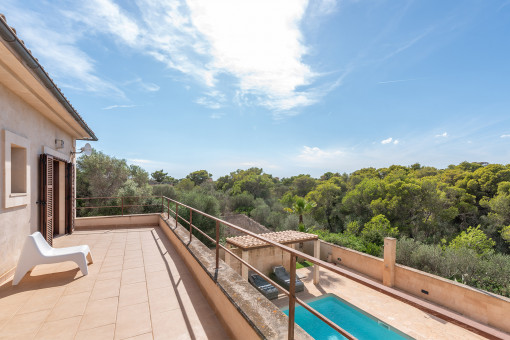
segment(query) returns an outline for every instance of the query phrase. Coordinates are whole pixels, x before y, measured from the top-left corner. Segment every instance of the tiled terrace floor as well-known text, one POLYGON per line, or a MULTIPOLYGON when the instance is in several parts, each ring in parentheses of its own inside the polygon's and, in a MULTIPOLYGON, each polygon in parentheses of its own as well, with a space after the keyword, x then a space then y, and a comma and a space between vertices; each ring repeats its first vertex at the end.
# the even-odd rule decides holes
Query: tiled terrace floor
MULTIPOLYGON (((441 339, 450 340, 454 339, 463 340, 480 339, 484 338, 461 327, 428 314, 418 309, 342 276, 325 270, 320 270, 320 282, 317 286, 312 283, 313 274, 312 267, 297 269, 297 274, 305 284, 305 291, 296 294, 301 300, 306 300, 329 293, 334 294, 369 313, 384 322, 417 339, 441 339)), ((288 298, 281 293, 278 300, 273 300, 276 305, 281 308, 288 306, 288 298)))
POLYGON ((0 339, 174 339, 224 339, 228 337, 187 268, 159 228, 149 227, 140 228, 81 231, 55 239, 54 247, 62 247, 83 244, 90 245, 94 262, 89 268, 89 275, 84 277, 73 262, 37 266, 14 288, 9 281, 0 286, 0 339))

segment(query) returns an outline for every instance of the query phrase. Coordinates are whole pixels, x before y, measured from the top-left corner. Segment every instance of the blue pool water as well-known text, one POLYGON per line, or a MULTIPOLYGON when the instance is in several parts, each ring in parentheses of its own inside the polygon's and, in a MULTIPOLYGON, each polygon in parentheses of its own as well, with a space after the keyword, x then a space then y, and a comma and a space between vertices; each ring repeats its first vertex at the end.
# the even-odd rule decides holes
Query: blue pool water
MULTIPOLYGON (((335 294, 328 294, 320 298, 311 302, 307 302, 310 306, 360 340, 367 339, 383 339, 387 340, 400 339, 413 339, 394 328, 383 323, 376 318, 362 311, 337 297, 335 294)), ((339 339, 346 339, 344 337, 301 306, 297 305, 295 309, 295 322, 316 339, 326 339, 330 340, 339 339)), ((282 311, 288 316, 288 308, 282 311)))

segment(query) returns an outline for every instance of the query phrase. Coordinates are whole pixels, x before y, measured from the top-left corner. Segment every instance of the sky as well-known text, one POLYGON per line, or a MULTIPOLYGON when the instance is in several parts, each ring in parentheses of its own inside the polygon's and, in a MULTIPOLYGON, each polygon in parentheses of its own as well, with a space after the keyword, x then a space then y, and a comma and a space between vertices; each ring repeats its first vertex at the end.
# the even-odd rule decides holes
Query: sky
POLYGON ((177 179, 204 168, 217 178, 239 169, 258 167, 279 178, 308 173, 316 178, 326 172, 350 173, 364 167, 420 164, 442 168, 465 161, 508 164, 510 157, 510 0, 316 0, 259 0, 255 1, 217 0, 160 1, 156 0, 91 0, 87 1, 35 0, 2 0, 0 10, 98 137, 99 141, 90 143, 95 149, 140 166, 150 172, 161 169, 177 179))

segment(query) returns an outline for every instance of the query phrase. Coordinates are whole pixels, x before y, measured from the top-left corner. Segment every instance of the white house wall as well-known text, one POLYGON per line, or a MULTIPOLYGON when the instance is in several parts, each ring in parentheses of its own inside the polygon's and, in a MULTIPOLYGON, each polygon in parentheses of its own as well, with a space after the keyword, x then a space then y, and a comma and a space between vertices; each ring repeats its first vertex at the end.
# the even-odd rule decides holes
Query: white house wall
POLYGON ((16 266, 22 246, 27 235, 39 230, 39 209, 37 204, 39 192, 39 155, 45 150, 55 149, 55 139, 64 140, 64 148, 55 151, 69 158, 74 141, 70 134, 58 127, 0 83, 0 130, 2 134, 7 130, 29 140, 29 151, 27 162, 30 168, 27 174, 29 178, 29 191, 28 204, 9 208, 5 208, 5 147, 3 138, 0 139, 0 153, 1 158, 0 171, 0 187, 1 191, 0 198, 0 282, 12 273, 12 269, 16 266))

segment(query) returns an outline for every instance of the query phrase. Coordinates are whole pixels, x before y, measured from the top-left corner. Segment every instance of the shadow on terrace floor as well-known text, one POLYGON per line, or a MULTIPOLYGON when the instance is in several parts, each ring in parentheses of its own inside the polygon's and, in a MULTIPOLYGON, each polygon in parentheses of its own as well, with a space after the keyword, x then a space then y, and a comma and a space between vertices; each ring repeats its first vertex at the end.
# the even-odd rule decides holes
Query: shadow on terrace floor
POLYGON ((18 286, 13 287, 10 280, 0 286, 0 338, 79 339, 103 338, 108 339, 123 339, 136 336, 147 338, 191 338, 225 339, 227 336, 187 268, 161 230, 156 227, 117 229, 99 229, 78 231, 71 235, 55 239, 55 247, 62 247, 85 244, 90 246, 94 262, 89 268, 89 275, 84 276, 73 262, 38 266, 22 280, 18 286))

